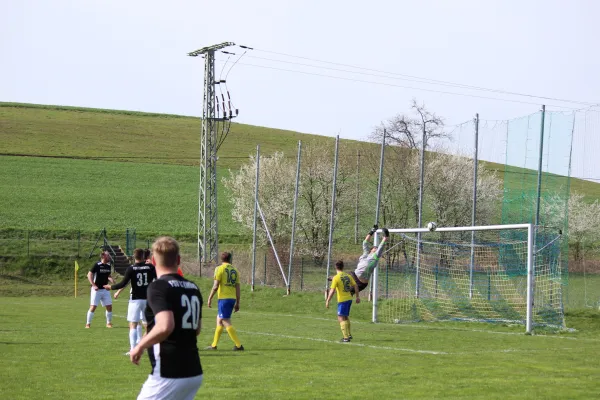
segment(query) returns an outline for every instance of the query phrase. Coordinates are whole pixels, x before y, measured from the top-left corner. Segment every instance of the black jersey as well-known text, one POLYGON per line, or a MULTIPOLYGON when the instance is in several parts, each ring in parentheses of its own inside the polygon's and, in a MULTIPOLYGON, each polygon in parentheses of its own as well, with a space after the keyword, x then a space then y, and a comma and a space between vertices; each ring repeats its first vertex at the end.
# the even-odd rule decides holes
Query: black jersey
POLYGON ((156 274, 155 267, 144 262, 140 262, 129 266, 125 272, 123 280, 120 282, 111 286, 111 290, 117 290, 123 288, 130 282, 131 282, 130 300, 147 299, 147 289, 150 283, 156 279, 156 274))
POLYGON ((103 286, 108 284, 108 278, 111 274, 111 264, 105 264, 99 261, 89 270, 93 275, 92 280, 99 289, 103 289, 103 286))
POLYGON ((162 311, 173 311, 175 326, 173 331, 168 338, 148 349, 149 356, 152 367, 152 374, 158 376, 166 378, 182 378, 202 375, 202 370, 197 345, 196 331, 200 323, 202 314, 201 309, 203 301, 200 291, 196 285, 175 273, 162 276, 150 284, 148 288, 147 306, 145 311, 149 333, 155 325, 154 316, 162 311))

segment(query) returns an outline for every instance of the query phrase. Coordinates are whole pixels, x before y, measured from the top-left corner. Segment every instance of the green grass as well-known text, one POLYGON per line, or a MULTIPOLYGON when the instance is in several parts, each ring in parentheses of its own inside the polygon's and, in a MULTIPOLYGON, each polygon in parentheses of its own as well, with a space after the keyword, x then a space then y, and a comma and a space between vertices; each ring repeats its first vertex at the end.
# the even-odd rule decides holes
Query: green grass
MULTIPOLYGON (((110 159, 136 162, 187 165, 198 165, 199 160, 201 122, 200 118, 125 111, 9 103, 0 103, 0 136, 3 154, 110 159)), ((261 144, 261 154, 268 155, 279 150, 292 157, 296 154, 298 139, 306 143, 312 140, 333 146, 334 138, 242 124, 232 124, 230 134, 219 150, 219 167, 224 168, 236 168, 252 154, 256 154, 256 145, 261 144)), ((359 142, 343 140, 356 146, 365 146, 359 142)))
MULTIPOLYGON (((258 288, 253 294, 244 286, 242 296, 242 308, 233 320, 246 351, 242 353, 231 353, 232 344, 226 334, 222 338, 217 352, 200 352, 206 379, 196 398, 257 398, 268 399, 291 398, 418 398, 505 399, 509 398, 580 399, 594 398, 600 390, 600 359, 594 355, 600 351, 600 314, 595 310, 568 315, 568 324, 579 329, 574 333, 525 336, 522 328, 470 323, 441 323, 394 325, 369 323, 370 303, 354 304, 351 315, 354 340, 350 345, 337 342, 341 335, 335 315, 335 303, 330 310, 325 310, 322 295, 317 293, 297 293, 285 298, 281 290, 258 288)), ((1 278, 0 296, 7 296, 6 287, 11 286, 14 297, 0 297, 0 399, 128 399, 136 396, 150 369, 146 356, 139 367, 133 366, 123 354, 129 345, 125 318, 127 302, 121 299, 114 303, 115 329, 104 329, 104 312, 97 312, 91 330, 83 329, 89 294, 87 288, 82 288, 78 298, 43 295, 24 297, 18 294, 32 294, 29 284, 14 281, 9 285, 1 278)), ((210 344, 214 327, 215 310, 204 307, 199 348, 210 344)), ((210 280, 200 280, 201 289, 206 295, 210 280)), ((57 295, 69 289, 67 285, 55 285, 57 295)))
MULTIPOLYGON (((134 227, 141 231, 168 232, 194 232, 197 226, 198 182, 198 169, 190 166, 164 165, 86 160, 53 159, 30 157, 0 157, 0 185, 3 189, 0 193, 0 220, 4 227, 18 227, 44 229, 78 229, 95 231, 103 228, 134 227)), ((221 189, 218 206, 223 216, 230 214, 231 207, 221 189)), ((223 233, 239 233, 230 218, 223 218, 220 227, 223 233)), ((219 175, 228 173, 221 168, 219 175)))

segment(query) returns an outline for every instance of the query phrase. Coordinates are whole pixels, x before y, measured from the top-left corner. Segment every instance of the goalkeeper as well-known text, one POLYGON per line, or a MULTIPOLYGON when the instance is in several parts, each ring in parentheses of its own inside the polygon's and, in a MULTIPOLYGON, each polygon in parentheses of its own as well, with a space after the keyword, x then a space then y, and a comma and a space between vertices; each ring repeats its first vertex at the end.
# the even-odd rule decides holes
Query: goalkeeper
POLYGON ((377 266, 383 251, 384 245, 389 239, 389 230, 383 227, 383 238, 378 246, 373 246, 370 241, 373 235, 378 228, 376 223, 365 238, 362 244, 363 248, 363 252, 359 259, 356 269, 352 272, 349 273, 354 279, 360 291, 364 290, 368 285, 369 281, 374 270, 377 266))

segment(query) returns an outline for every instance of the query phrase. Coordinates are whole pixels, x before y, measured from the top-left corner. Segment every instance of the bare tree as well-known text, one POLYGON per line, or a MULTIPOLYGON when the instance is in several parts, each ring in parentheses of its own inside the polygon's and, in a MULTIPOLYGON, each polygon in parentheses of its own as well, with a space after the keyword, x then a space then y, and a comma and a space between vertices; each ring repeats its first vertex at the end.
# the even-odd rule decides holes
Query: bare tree
POLYGON ((419 105, 415 99, 413 99, 410 107, 414 115, 399 114, 382 123, 381 126, 376 127, 370 136, 370 139, 380 142, 383 134, 383 130, 386 129, 386 141, 389 144, 411 149, 420 149, 423 135, 423 128, 425 125, 425 148, 427 149, 433 141, 446 139, 450 137, 444 130, 444 123, 443 119, 427 109, 424 104, 419 105))

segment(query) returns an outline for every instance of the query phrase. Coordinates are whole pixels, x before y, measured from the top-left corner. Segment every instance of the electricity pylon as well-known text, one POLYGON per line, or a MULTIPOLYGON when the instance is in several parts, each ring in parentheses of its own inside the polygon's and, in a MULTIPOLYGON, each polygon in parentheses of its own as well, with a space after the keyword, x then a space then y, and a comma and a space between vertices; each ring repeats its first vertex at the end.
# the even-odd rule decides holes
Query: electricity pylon
POLYGON ((203 263, 218 263, 218 231, 216 163, 217 159, 217 137, 216 126, 219 120, 218 112, 216 112, 215 91, 215 52, 221 49, 235 45, 229 41, 219 44, 205 47, 187 54, 191 57, 203 56, 205 60, 203 109, 202 118, 202 125, 200 145, 200 174, 198 218, 198 258, 201 267, 203 263))

